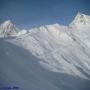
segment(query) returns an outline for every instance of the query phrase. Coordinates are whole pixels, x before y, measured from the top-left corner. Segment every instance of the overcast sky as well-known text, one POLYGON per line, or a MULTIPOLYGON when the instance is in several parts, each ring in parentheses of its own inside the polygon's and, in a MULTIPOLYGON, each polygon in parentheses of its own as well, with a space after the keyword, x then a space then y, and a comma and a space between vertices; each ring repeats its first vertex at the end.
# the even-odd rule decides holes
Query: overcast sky
POLYGON ((78 12, 79 12, 90 15, 90 0, 0 0, 0 23, 1 23, 6 20, 11 20, 17 27, 22 28, 30 28, 36 26, 47 24, 60 23, 58 24, 68 25, 73 19, 77 13, 78 12))

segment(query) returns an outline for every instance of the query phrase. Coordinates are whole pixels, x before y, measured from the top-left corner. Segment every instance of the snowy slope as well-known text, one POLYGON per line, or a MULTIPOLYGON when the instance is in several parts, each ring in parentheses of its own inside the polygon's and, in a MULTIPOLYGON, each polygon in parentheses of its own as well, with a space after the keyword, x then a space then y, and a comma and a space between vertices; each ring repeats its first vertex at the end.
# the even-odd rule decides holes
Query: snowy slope
POLYGON ((23 48, 16 45, 12 44, 8 42, 7 41, 7 40, 0 39, 0 59, 1 57, 0 62, 0 87, 3 86, 9 86, 11 87, 16 86, 20 88, 20 90, 89 90, 90 88, 90 82, 89 80, 78 77, 75 77, 75 76, 63 73, 53 72, 46 69, 41 66, 39 62, 41 61, 41 60, 35 57, 29 52, 23 48))
MULTIPOLYGON (((1 74, 2 82, 0 82, 3 85, 7 85, 7 84, 11 85, 15 85, 19 86, 22 90, 89 90, 90 88, 90 32, 90 16, 82 14, 83 13, 78 13, 75 18, 71 23, 69 26, 63 26, 56 23, 56 24, 51 25, 47 25, 32 29, 27 32, 24 30, 17 33, 15 39, 0 39, 0 46, 1 44, 0 51, 0 59, 1 57, 0 64, 1 74)), ((12 30, 14 29, 9 29, 12 30)))
MULTIPOLYGON (((41 63, 40 64, 47 69, 51 70, 51 71, 63 73, 67 73, 71 75, 78 76, 84 78, 90 78, 88 77, 90 74, 90 62, 89 58, 90 54, 90 51, 88 46, 84 44, 79 37, 75 36, 75 34, 71 28, 69 29, 70 28, 63 26, 58 25, 60 24, 56 24, 52 25, 49 25, 40 27, 30 31, 31 32, 27 34, 19 37, 17 37, 16 41, 20 43, 23 47, 30 51, 32 54, 41 59, 43 60, 39 62, 41 63)), ((78 33, 78 31, 76 30, 77 31, 76 33, 78 33)), ((86 34, 85 36, 87 36, 86 34)))

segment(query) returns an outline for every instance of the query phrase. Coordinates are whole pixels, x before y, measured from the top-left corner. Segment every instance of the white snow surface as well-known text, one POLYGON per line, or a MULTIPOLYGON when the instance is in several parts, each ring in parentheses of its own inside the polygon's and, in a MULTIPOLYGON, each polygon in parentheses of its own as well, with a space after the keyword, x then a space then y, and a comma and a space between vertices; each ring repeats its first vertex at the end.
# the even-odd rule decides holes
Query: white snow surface
POLYGON ((11 37, 12 38, 2 38, 0 40, 0 46, 1 44, 0 51, 0 76, 1 80, 0 84, 3 85, 15 85, 19 86, 22 90, 89 90, 90 88, 90 16, 80 13, 78 13, 75 18, 71 23, 69 26, 65 26, 57 24, 58 23, 51 25, 46 25, 36 28, 38 27, 30 29, 27 33, 27 30, 18 31, 14 25, 9 21, 7 21, 3 24, 2 24, 0 28, 0 32, 4 31, 4 37, 9 28, 10 32, 9 37, 11 37), (13 39, 12 37, 12 33, 11 32, 15 33, 15 37, 13 39), (8 24, 11 27, 7 28, 8 24), (18 32, 15 31, 17 30, 18 32))

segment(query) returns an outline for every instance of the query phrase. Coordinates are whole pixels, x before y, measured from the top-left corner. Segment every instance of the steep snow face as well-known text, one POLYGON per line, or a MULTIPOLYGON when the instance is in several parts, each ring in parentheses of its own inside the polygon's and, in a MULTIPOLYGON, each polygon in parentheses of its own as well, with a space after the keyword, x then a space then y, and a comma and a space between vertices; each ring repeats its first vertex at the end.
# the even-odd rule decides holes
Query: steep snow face
POLYGON ((90 47, 90 16, 80 13, 78 13, 74 20, 72 22, 69 26, 69 28, 71 31, 70 32, 74 34, 72 35, 78 39, 79 37, 79 41, 83 42, 86 46, 90 47), (78 31, 77 32, 77 30, 78 30, 78 31))
POLYGON ((7 21, 5 21, 2 25, 1 23, 0 30, 0 36, 4 37, 15 36, 16 36, 16 35, 19 31, 19 29, 15 27, 16 26, 12 24, 10 20, 7 21))
MULTIPOLYGON (((38 28, 33 28, 35 29, 30 30, 28 34, 20 36, 15 39, 15 43, 17 43, 21 45, 35 56, 41 59, 41 61, 39 62, 41 65, 43 67, 49 70, 54 72, 65 73, 72 75, 81 77, 82 78, 89 79, 90 72, 90 65, 89 67, 90 61, 88 56, 90 55, 90 49, 87 45, 86 46, 82 40, 81 42, 81 37, 76 36, 80 34, 81 34, 82 37, 82 32, 80 33, 77 29, 75 33, 74 31, 76 30, 63 26, 62 26, 58 24, 53 24, 55 25, 50 25, 42 26, 38 28)), ((86 33, 84 37, 87 36, 86 33)))
POLYGON ((64 32, 67 32, 67 27, 63 26, 61 26, 58 24, 59 25, 55 24, 54 25, 50 25, 42 26, 41 27, 30 30, 28 34, 20 36, 21 37, 17 37, 17 40, 24 41, 26 42, 22 44, 27 44, 28 49, 30 49, 33 54, 34 52, 35 56, 36 54, 41 57, 42 56, 43 57, 44 56, 45 58, 45 54, 43 53, 47 53, 47 54, 52 51, 52 50, 57 48, 58 47, 59 47, 60 42, 63 46, 63 43, 61 41, 67 42, 70 37, 64 32))

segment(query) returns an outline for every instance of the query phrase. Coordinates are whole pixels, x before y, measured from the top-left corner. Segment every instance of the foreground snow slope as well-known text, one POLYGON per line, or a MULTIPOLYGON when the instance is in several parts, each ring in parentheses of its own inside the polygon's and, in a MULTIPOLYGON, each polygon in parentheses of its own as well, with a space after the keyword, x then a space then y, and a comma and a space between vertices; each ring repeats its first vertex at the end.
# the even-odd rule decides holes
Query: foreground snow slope
POLYGON ((68 26, 64 26, 57 24, 41 26, 42 27, 34 28, 32 29, 27 32, 25 30, 17 33, 16 38, 12 39, 0 39, 0 59, 1 57, 0 64, 1 73, 0 75, 1 81, 1 85, 15 85, 19 86, 22 90, 89 90, 90 88, 90 16, 85 15, 80 13, 78 13, 73 22, 68 26))
POLYGON ((19 87, 20 90, 89 90, 90 88, 90 81, 86 79, 78 77, 78 76, 71 75, 67 73, 65 73, 53 72, 42 67, 39 62, 43 60, 41 60, 35 57, 29 52, 23 48, 10 43, 5 40, 0 39, 0 59, 1 57, 0 62, 0 87, 4 86, 8 86, 12 87, 15 86, 19 87))

